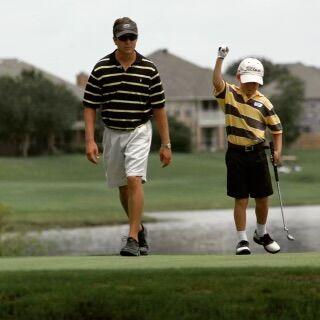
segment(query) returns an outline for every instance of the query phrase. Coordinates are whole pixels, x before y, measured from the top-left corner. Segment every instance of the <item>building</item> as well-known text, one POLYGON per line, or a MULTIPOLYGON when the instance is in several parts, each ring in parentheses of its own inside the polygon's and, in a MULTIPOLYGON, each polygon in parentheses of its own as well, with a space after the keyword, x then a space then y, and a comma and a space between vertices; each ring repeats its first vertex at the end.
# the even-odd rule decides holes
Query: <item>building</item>
MULTIPOLYGON (((199 151, 212 151, 225 148, 225 140, 224 117, 212 95, 212 70, 200 67, 176 56, 168 52, 168 50, 158 50, 147 57, 155 62, 159 70, 166 93, 168 114, 173 116, 187 125, 192 129, 194 150, 199 151)), ((300 131, 302 133, 294 145, 299 148, 320 148, 320 68, 306 66, 300 63, 286 65, 290 73, 302 80, 305 85, 305 100, 303 106, 303 110, 300 117, 300 131)), ((270 97, 276 90, 276 83, 272 83, 268 85, 261 87, 261 91, 270 97)), ((225 80, 235 84, 235 78, 224 75, 225 80)))
POLYGON ((80 99, 82 99, 83 91, 80 86, 78 86, 62 79, 45 71, 40 69, 37 67, 20 60, 16 59, 0 59, 0 76, 8 76, 15 77, 20 75, 23 70, 36 70, 41 72, 45 77, 51 81, 56 84, 64 85, 76 95, 80 99))
POLYGON ((287 66, 290 72, 295 76, 299 78, 304 82, 305 86, 305 98, 303 111, 300 118, 300 130, 301 134, 295 143, 295 146, 299 148, 320 148, 320 68, 306 66, 300 63, 293 64, 288 64, 287 66))
POLYGON ((192 63, 174 55, 163 49, 155 52, 148 56, 157 66, 162 80, 166 95, 166 103, 168 115, 172 116, 184 123, 192 129, 192 143, 194 151, 214 151, 220 149, 224 149, 226 144, 224 122, 224 116, 212 94, 212 70, 206 68, 202 68, 192 63))
MULTIPOLYGON (((208 68, 202 68, 163 49, 154 52, 148 56, 158 67, 166 94, 167 113, 187 125, 192 131, 192 143, 194 151, 213 151, 225 148, 226 144, 224 120, 224 116, 212 94, 212 70, 208 68)), ((286 65, 290 72, 305 82, 305 96, 304 109, 301 115, 300 121, 301 135, 295 145, 302 148, 320 148, 320 69, 315 67, 309 67, 299 63, 286 65)), ((76 78, 76 84, 73 84, 24 62, 16 59, 0 59, 0 76, 5 75, 17 76, 24 69, 37 69, 54 82, 65 85, 81 100, 88 76, 85 72, 79 73, 76 78)), ((84 125, 82 120, 77 120, 72 128, 75 132, 75 144, 83 144, 83 135, 84 125)), ((274 83, 260 89, 269 96, 276 90, 274 83)), ((224 76, 228 82, 236 82, 235 78, 224 76)))

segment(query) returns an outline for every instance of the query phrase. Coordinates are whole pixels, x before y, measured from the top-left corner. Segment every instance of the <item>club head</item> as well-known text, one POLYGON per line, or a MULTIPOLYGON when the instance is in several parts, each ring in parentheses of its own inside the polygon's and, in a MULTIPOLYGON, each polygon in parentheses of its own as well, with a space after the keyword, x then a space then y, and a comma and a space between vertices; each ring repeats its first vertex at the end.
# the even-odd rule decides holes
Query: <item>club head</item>
POLYGON ((287 239, 291 241, 294 241, 295 239, 292 235, 288 233, 287 235, 287 239))

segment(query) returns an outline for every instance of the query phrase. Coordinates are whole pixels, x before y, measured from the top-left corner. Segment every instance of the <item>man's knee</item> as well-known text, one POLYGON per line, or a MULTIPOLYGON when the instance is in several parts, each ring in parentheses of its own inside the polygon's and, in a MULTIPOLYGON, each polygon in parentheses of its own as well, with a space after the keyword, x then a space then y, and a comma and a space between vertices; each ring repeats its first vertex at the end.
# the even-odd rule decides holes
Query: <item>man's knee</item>
POLYGON ((142 177, 140 176, 128 176, 127 179, 128 183, 128 187, 130 188, 132 187, 136 187, 142 185, 142 177))

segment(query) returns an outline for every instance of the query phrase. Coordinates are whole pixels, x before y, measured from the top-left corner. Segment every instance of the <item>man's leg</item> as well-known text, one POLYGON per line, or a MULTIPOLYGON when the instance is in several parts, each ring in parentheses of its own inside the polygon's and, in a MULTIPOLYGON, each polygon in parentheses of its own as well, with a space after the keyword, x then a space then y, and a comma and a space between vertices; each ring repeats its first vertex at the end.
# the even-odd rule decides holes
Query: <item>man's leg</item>
POLYGON ((124 210, 128 217, 129 217, 128 208, 128 187, 127 185, 125 186, 120 186, 119 189, 119 196, 121 204, 124 210))
POLYGON ((141 226, 141 220, 143 209, 144 201, 144 197, 141 177, 135 176, 128 176, 127 179, 127 187, 119 187, 120 193, 120 199, 121 203, 129 218, 129 233, 126 244, 120 251, 120 255, 125 256, 138 256, 141 254, 140 251, 139 239, 138 234, 140 230, 141 226))
MULTIPOLYGON (((127 185, 125 186, 120 186, 119 189, 119 196, 121 204, 124 210, 128 217, 129 217, 128 201, 129 201, 128 191, 128 187, 127 185)), ((143 230, 142 224, 140 224, 139 231, 143 230)))
POLYGON ((131 237, 138 241, 138 233, 141 228, 141 220, 143 211, 144 201, 144 195, 141 177, 131 176, 127 177, 128 183, 128 204, 129 222, 130 226, 129 233, 129 237, 131 237))

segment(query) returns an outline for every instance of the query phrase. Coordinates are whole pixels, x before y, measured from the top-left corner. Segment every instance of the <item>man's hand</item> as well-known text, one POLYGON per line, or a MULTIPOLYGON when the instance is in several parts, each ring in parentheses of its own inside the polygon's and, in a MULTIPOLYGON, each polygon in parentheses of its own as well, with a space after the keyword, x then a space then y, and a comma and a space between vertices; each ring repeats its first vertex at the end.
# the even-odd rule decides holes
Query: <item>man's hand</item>
POLYGON ((86 155, 88 160, 95 164, 97 164, 100 156, 99 151, 97 145, 94 141, 91 141, 86 143, 86 155))
POLYGON ((170 149, 166 147, 161 147, 159 152, 160 158, 160 162, 162 163, 162 167, 166 167, 167 166, 171 163, 172 155, 171 149, 170 149))
POLYGON ((229 48, 227 46, 223 45, 224 46, 220 46, 218 49, 218 58, 224 59, 227 55, 229 51, 229 48))

